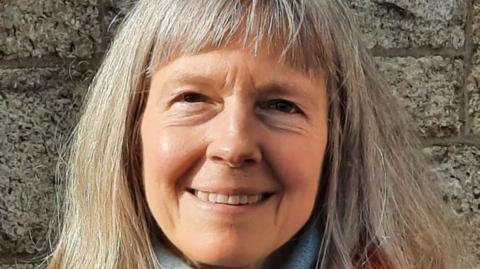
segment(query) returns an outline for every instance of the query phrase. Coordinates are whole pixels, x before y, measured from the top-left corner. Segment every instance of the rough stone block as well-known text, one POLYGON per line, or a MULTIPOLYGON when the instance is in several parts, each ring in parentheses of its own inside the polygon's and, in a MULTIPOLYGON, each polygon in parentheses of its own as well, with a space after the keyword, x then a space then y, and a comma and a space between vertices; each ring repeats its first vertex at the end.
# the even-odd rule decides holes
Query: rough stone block
POLYGON ((37 265, 33 264, 22 264, 18 263, 20 264, 13 264, 9 265, 5 264, 4 265, 0 265, 0 269, 34 269, 38 268, 37 265))
POLYGON ((469 98, 468 103, 468 115, 471 121, 471 134, 480 135, 480 66, 475 65, 471 73, 468 78, 467 87, 468 94, 469 98))
POLYGON ((69 0, 64 1, 46 0, 42 1, 30 0, 2 0, 0 7, 0 58, 9 60, 28 57, 59 56, 63 58, 77 57, 82 58, 91 58, 98 49, 101 42, 101 30, 99 22, 99 13, 96 4, 97 0, 81 0, 77 1, 69 0))
POLYGON ((439 185, 443 194, 443 198, 454 211, 461 225, 462 234, 467 244, 467 248, 471 254, 471 258, 477 266, 480 266, 480 148, 469 146, 449 146, 447 147, 436 146, 425 149, 425 153, 431 157, 434 162, 434 170, 439 174, 439 185))
POLYGON ((458 134, 461 124, 459 121, 460 109, 459 91, 462 85, 463 75, 463 62, 455 59, 443 58, 439 56, 415 59, 411 57, 401 57, 393 58, 377 57, 376 60, 379 69, 384 75, 388 84, 393 91, 395 95, 399 97, 401 102, 407 109, 417 123, 419 133, 425 137, 439 137, 452 136, 458 134))
POLYGON ((475 0, 473 11, 473 41, 475 45, 476 49, 472 62, 473 66, 471 73, 468 78, 467 85, 467 89, 469 98, 468 103, 468 115, 471 121, 471 132, 476 135, 480 135, 480 2, 475 0))
POLYGON ((120 23, 121 23, 125 16, 137 1, 138 0, 104 0, 105 8, 105 15, 104 22, 106 26, 108 38, 111 39, 115 34, 120 23))
POLYGON ((473 1, 473 13, 472 20, 473 34, 472 38, 474 43, 478 45, 479 43, 480 45, 480 2, 478 1, 473 1))
POLYGON ((466 0, 352 0, 347 0, 348 4, 355 14, 357 22, 361 30, 365 36, 365 40, 369 48, 377 47, 388 48, 412 48, 416 47, 439 48, 453 48, 458 49, 463 47, 465 39, 464 27, 466 19, 466 0))
POLYGON ((86 72, 82 74, 74 70, 68 70, 61 68, 0 70, 0 121, 2 125, 0 131, 0 255, 25 254, 36 254, 45 251, 48 246, 46 234, 55 209, 54 196, 55 186, 54 173, 61 145, 73 125, 82 97, 90 80, 90 73, 86 72))

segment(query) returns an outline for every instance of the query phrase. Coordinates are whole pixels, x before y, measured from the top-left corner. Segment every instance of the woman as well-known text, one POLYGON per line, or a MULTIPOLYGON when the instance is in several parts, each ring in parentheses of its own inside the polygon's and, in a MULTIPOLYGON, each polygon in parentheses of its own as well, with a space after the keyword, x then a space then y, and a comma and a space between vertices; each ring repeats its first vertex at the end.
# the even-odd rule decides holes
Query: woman
POLYGON ((125 20, 89 91, 85 108, 71 145, 63 221, 59 240, 50 260, 49 268, 344 268, 458 268, 453 241, 439 213, 443 211, 429 187, 430 175, 417 151, 418 145, 405 128, 406 122, 396 103, 378 77, 368 53, 359 40, 346 7, 340 0, 322 1, 208 1, 140 0, 125 20))

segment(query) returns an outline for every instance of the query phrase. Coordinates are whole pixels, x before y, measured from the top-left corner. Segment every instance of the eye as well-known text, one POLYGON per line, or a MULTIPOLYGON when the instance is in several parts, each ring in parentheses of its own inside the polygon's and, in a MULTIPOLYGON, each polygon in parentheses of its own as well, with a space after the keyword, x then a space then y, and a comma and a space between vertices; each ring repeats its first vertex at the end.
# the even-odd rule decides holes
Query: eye
POLYGON ((279 111, 283 113, 292 114, 303 114, 302 110, 296 105, 293 102, 281 99, 276 99, 274 100, 269 100, 260 106, 264 109, 271 109, 279 111))
POLYGON ((183 102, 190 103, 205 102, 207 99, 204 95, 192 92, 187 92, 180 94, 177 98, 178 101, 183 102))

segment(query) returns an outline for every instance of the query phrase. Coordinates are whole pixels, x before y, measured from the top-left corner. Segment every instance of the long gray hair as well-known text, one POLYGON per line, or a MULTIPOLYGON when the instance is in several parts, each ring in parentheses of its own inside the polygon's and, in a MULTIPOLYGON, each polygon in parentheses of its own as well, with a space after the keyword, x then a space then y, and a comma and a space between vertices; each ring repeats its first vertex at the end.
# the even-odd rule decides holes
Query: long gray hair
POLYGON ((325 269, 340 268, 373 268, 374 264, 383 268, 433 268, 437 269, 458 268, 453 241, 443 219, 439 214, 443 210, 429 184, 435 179, 428 171, 418 150, 419 145, 406 127, 407 122, 396 102, 377 74, 368 52, 360 42, 346 6, 341 0, 195 0, 139 0, 126 18, 89 90, 84 110, 71 142, 67 170, 62 176, 66 182, 66 194, 58 243, 49 260, 49 268, 158 268, 150 237, 155 225, 147 208, 142 188, 141 147, 139 136, 139 124, 148 94, 150 76, 159 65, 181 55, 198 53, 208 48, 220 48, 239 40, 254 54, 261 48, 281 50, 280 60, 311 75, 327 73, 327 84, 330 108, 329 115, 329 142, 314 213, 323 232, 318 257, 317 268, 325 269))

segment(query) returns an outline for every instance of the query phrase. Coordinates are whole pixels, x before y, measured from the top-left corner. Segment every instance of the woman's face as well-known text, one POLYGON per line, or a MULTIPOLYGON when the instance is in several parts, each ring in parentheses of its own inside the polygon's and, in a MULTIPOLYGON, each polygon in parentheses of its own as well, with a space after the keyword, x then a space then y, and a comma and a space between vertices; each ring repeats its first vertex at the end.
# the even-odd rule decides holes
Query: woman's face
POLYGON ((184 56, 164 65, 153 74, 147 103, 141 125, 141 134, 143 150, 144 180, 146 199, 154 218, 169 241, 188 258, 199 264, 229 267, 254 267, 260 265, 266 257, 285 243, 300 230, 310 217, 314 206, 327 140, 327 117, 328 107, 324 77, 313 78, 286 65, 278 63, 276 57, 262 55, 254 56, 241 49, 222 49, 191 56, 184 56))

